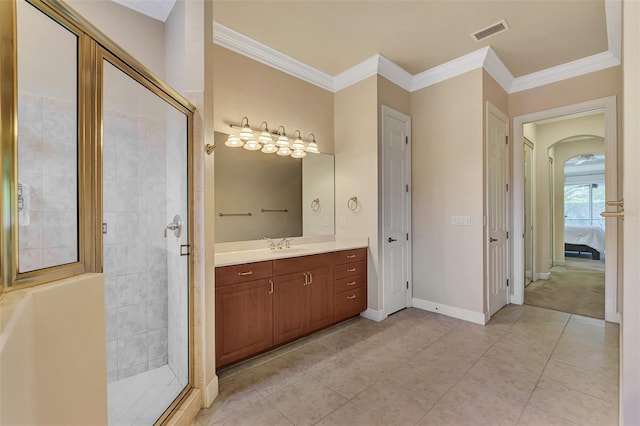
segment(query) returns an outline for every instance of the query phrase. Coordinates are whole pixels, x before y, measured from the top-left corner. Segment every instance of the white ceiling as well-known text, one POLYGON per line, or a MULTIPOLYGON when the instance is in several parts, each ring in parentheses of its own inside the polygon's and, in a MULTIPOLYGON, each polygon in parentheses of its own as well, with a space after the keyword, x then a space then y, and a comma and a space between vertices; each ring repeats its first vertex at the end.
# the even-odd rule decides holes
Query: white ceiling
MULTIPOLYGON (((377 69, 386 67, 391 80, 410 90, 421 85, 419 74, 449 66, 464 71, 463 57, 468 62, 472 56, 487 68, 486 61, 495 63, 489 71, 507 91, 522 90, 536 84, 528 80, 548 82, 619 64, 620 52, 620 0, 332 0, 213 0, 214 42, 331 90, 340 89, 342 75, 369 61, 378 61, 377 69), (510 30, 476 43, 469 35, 503 19, 507 20, 510 30), (547 80, 539 78, 544 74, 547 80)), ((112 0, 164 21, 176 0, 112 0)), ((426 80, 433 81, 432 76, 425 76, 426 80)))

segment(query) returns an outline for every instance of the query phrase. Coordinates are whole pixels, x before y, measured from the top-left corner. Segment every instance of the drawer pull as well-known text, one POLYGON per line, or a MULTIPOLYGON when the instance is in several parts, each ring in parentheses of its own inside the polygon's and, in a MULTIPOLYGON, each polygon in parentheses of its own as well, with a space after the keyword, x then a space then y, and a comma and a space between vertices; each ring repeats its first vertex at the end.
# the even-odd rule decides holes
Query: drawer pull
POLYGON ((356 298, 356 295, 351 295, 346 297, 348 298, 346 299, 352 300, 356 298))
POLYGON ((352 286, 356 284, 356 281, 352 281, 354 282, 349 282, 345 284, 348 286, 352 286))
POLYGON ((354 254, 352 255, 347 255, 346 257, 349 259, 356 258, 356 255, 354 254))
POLYGON ((270 288, 270 289, 268 293, 269 294, 273 294, 274 292, 274 284, 272 280, 269 280, 270 288))
POLYGON ((354 272, 358 269, 354 268, 350 268, 350 269, 345 270, 348 272, 354 272))
POLYGON ((243 276, 252 275, 253 271, 249 270, 251 271, 243 272, 239 272, 238 274, 239 276, 243 276))

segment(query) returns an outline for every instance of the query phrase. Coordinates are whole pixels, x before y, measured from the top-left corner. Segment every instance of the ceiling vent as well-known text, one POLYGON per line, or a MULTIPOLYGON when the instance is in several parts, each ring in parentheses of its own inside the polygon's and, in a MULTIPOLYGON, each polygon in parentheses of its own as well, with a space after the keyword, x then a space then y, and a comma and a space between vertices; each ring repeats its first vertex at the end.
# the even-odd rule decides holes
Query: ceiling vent
POLYGON ((471 37, 477 42, 493 36, 508 30, 510 27, 504 19, 499 22, 483 29, 472 34, 471 33, 471 37))

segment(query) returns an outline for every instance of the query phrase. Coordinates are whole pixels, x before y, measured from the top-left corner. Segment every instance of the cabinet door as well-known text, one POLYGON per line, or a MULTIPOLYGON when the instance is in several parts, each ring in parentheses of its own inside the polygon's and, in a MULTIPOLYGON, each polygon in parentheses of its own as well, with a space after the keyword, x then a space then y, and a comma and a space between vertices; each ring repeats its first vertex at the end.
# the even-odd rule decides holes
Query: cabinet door
POLYGON ((307 290, 305 273, 300 272, 292 274, 274 277, 274 343, 275 345, 289 341, 305 334, 307 327, 307 290))
POLYGON ((272 325, 273 301, 271 290, 271 281, 267 279, 253 281, 216 288, 216 358, 218 367, 237 361, 271 347, 273 342, 273 329, 272 325))
POLYGON ((334 293, 333 288, 333 272, 332 267, 328 267, 313 270, 309 272, 309 283, 307 287, 309 295, 309 320, 308 333, 327 326, 333 323, 334 293))

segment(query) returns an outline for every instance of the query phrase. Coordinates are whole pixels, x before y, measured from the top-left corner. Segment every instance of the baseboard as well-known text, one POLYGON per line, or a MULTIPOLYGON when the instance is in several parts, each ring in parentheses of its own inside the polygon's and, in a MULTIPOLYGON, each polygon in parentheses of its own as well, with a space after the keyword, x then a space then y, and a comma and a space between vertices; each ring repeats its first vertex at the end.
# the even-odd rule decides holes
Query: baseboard
POLYGON ((550 278, 550 272, 546 272, 548 273, 537 273, 537 280, 549 280, 550 278))
POLYGON ((562 259, 563 260, 554 260, 553 263, 556 266, 566 266, 566 260, 562 259))
POLYGON ((489 320, 489 316, 488 312, 484 313, 480 312, 472 311, 456 307, 442 304, 422 299, 414 298, 412 300, 412 305, 417 308, 432 312, 441 314, 466 321, 482 325, 486 324, 489 320))
POLYGON ((367 309, 367 310, 361 313, 360 316, 364 317, 364 318, 378 322, 379 322, 385 319, 386 317, 383 310, 379 310, 367 309))
POLYGON ((214 378, 207 385, 203 397, 204 408, 209 408, 217 396, 219 392, 218 383, 218 376, 214 374, 214 378))

